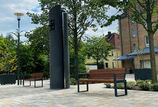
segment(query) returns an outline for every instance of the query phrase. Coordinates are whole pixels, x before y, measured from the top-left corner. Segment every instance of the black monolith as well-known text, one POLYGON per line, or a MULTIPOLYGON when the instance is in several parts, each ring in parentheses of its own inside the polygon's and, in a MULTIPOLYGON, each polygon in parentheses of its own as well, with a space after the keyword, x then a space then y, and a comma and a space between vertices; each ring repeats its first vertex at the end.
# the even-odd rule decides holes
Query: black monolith
POLYGON ((60 89, 69 88, 70 86, 70 77, 69 60, 69 50, 68 43, 67 26, 67 14, 61 10, 61 6, 59 5, 58 5, 54 7, 50 10, 49 16, 49 20, 50 38, 50 88, 53 89, 60 89))

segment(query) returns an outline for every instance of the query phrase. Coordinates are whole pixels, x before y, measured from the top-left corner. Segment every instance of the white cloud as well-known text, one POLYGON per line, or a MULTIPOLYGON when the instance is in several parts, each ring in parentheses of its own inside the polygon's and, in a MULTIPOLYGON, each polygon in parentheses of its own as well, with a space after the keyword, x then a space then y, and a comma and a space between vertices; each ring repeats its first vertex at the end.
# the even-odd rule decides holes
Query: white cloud
POLYGON ((19 12, 20 12, 24 13, 25 15, 21 17, 21 30, 28 31, 40 25, 37 25, 31 24, 31 18, 29 18, 26 14, 29 10, 29 12, 34 12, 31 10, 37 8, 39 4, 38 1, 39 0, 1 0, 0 5, 0 14, 1 12, 0 17, 1 17, 0 20, 0 34, 6 35, 7 34, 10 32, 16 32, 17 26, 17 19, 15 15, 14 14, 14 13, 19 12))
POLYGON ((113 22, 110 26, 101 28, 101 27, 98 26, 98 29, 95 33, 92 28, 90 28, 86 31, 85 36, 102 36, 104 34, 105 36, 108 32, 109 31, 113 33, 118 33, 118 21, 117 20, 113 22))
MULTIPOLYGON (((104 35, 108 34, 108 30, 109 31, 113 33, 118 33, 118 20, 115 21, 110 25, 106 27, 102 27, 104 28, 99 27, 99 26, 98 24, 98 29, 95 33, 92 29, 93 28, 90 28, 86 31, 85 36, 102 36, 104 33, 104 35)), ((117 10, 111 7, 110 8, 107 12, 106 14, 109 16, 115 15, 118 14, 117 10)))
MULTIPOLYGON (((32 12, 41 13, 39 6, 38 0, 1 0, 0 5, 0 34, 6 35, 7 34, 10 32, 16 32, 17 26, 17 19, 15 15, 13 14, 16 12, 21 12, 25 14, 25 15, 21 17, 21 31, 29 31, 39 26, 40 25, 31 24, 31 18, 26 15, 26 12, 32 12)), ((95 32, 90 28, 86 31, 85 35, 92 36, 101 36, 103 34, 107 34, 108 31, 115 32, 117 32, 118 26, 117 22, 116 20, 113 24, 108 27, 106 27, 102 28, 98 27, 98 31, 96 32, 95 32)), ((108 11, 108 15, 111 15, 116 13, 116 11, 115 9, 111 9, 108 11)), ((27 39, 23 36, 21 36, 21 40, 25 40, 27 39)), ((23 33, 20 34, 23 35, 23 33)))

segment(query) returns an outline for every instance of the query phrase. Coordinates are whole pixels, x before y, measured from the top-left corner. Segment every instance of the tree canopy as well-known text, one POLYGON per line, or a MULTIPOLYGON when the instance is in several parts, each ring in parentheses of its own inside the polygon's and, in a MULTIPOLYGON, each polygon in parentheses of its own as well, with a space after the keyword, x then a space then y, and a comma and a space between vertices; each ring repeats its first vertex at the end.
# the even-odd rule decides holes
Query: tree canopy
POLYGON ((85 31, 90 27, 96 28, 96 23, 100 23, 99 24, 105 20, 107 16, 106 15, 105 13, 107 9, 107 7, 103 6, 104 7, 99 7, 99 6, 94 4, 97 2, 92 2, 88 0, 53 0, 55 1, 49 0, 39 0, 42 12, 41 14, 32 13, 28 13, 28 14, 32 19, 33 23, 38 24, 47 25, 49 20, 48 18, 49 12, 49 11, 53 6, 57 5, 61 5, 62 9, 68 14, 68 19, 69 37, 70 37, 72 41, 69 43, 71 43, 74 50, 74 54, 75 60, 74 58, 75 68, 76 74, 78 74, 78 56, 79 46, 81 39, 85 33, 85 31))
MULTIPOLYGON (((107 5, 109 5, 117 9, 119 14, 115 14, 110 17, 109 16, 108 22, 103 25, 104 26, 106 26, 112 23, 112 21, 116 20, 117 19, 121 19, 122 15, 123 14, 129 17, 130 19, 143 26, 147 33, 149 37, 149 42, 150 54, 150 58, 152 73, 152 82, 157 82, 156 64, 155 59, 154 42, 154 38, 153 40, 154 34, 158 28, 158 21, 157 17, 158 13, 158 1, 156 0, 109 0, 98 0, 98 2, 97 4, 102 7, 102 6, 107 5)), ((95 3, 95 0, 94 1, 95 3)))
POLYGON ((35 52, 33 53, 40 54, 44 54, 48 55, 49 53, 49 34, 48 27, 49 26, 45 25, 41 27, 39 27, 35 29, 30 32, 28 32, 24 35, 28 38, 28 43, 30 44, 31 48, 35 50, 32 50, 35 52))
POLYGON ((94 58, 96 60, 97 64, 97 67, 99 62, 102 58, 105 59, 106 59, 108 55, 110 50, 114 48, 113 47, 112 45, 107 43, 105 37, 88 37, 87 40, 86 44, 87 48, 86 49, 88 56, 94 58))
POLYGON ((15 71, 17 67, 16 64, 17 60, 16 55, 16 42, 14 40, 10 40, 7 38, 2 37, 4 36, 0 36, 0 60, 1 58, 0 63, 0 71, 3 72, 11 72, 15 71))

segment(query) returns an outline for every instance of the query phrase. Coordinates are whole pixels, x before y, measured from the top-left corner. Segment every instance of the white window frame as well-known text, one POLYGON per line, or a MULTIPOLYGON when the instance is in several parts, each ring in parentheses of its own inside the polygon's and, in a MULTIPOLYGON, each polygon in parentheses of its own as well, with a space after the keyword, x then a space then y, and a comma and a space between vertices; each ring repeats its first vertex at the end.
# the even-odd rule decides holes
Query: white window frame
POLYGON ((132 35, 134 39, 136 36, 136 30, 134 29, 132 29, 132 35))
POLYGON ((150 60, 142 60, 140 61, 141 67, 142 68, 151 68, 151 65, 150 60))
POLYGON ((149 47, 149 36, 146 36, 145 37, 145 46, 148 47, 149 47), (147 37, 148 37, 148 44, 147 41, 147 37))
POLYGON ((131 20, 131 23, 134 24, 135 24, 135 21, 131 20))
POLYGON ((134 42, 133 47, 134 52, 136 49, 136 44, 134 42))

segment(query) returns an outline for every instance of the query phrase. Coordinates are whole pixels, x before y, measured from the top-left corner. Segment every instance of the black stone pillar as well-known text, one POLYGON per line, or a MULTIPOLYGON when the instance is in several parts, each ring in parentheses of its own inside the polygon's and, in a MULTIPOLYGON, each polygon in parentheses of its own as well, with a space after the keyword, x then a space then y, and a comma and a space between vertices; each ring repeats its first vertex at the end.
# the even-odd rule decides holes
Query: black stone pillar
POLYGON ((58 89, 69 88, 70 86, 70 78, 69 61, 69 52, 68 43, 67 26, 67 14, 62 11, 60 5, 58 5, 54 7, 50 10, 49 16, 50 36, 50 88, 53 89, 58 89))

